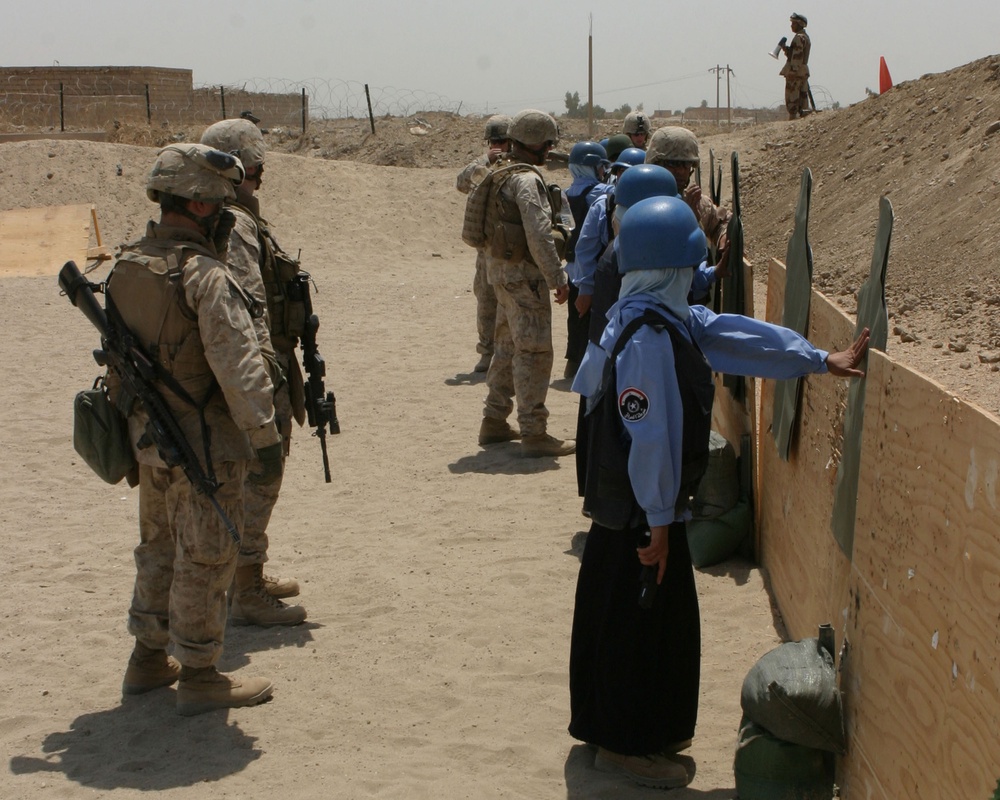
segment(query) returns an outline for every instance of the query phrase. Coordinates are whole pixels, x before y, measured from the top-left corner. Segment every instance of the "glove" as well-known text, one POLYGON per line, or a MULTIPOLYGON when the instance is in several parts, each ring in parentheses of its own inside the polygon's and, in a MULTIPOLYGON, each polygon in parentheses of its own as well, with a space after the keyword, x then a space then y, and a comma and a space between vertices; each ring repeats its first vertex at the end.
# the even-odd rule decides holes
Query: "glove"
POLYGON ((282 442, 261 448, 256 451, 256 456, 261 463, 262 471, 258 473, 250 472, 247 477, 250 482, 257 485, 264 485, 271 484, 279 480, 283 473, 283 449, 282 442))

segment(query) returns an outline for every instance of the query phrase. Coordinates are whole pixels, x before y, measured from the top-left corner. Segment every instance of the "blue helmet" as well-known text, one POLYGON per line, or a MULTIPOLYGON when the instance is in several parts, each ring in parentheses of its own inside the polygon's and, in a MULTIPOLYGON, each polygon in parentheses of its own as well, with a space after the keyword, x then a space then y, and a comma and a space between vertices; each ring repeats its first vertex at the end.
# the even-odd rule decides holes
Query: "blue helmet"
POLYGON ((621 167, 625 168, 642 164, 644 163, 646 154, 644 150, 633 147, 629 147, 622 151, 618 157, 617 161, 613 165, 613 167, 621 167))
POLYGON ((667 196, 676 197, 678 193, 675 177, 665 167, 649 164, 640 164, 626 170, 618 180, 615 190, 615 197, 616 209, 627 209, 644 199, 657 196, 667 196))
POLYGON ((623 273, 631 271, 671 268, 695 268, 705 260, 707 253, 706 239, 692 210, 685 201, 678 197, 651 197, 634 204, 623 216, 618 235, 619 261, 619 271, 623 273))
POLYGON ((606 137, 600 141, 600 145, 606 149, 607 149, 609 142, 609 137, 606 137))
POLYGON ((597 167, 601 161, 607 159, 607 154, 604 148, 596 142, 590 141, 582 141, 573 145, 569 155, 569 164, 574 165, 574 164, 592 167, 597 167))

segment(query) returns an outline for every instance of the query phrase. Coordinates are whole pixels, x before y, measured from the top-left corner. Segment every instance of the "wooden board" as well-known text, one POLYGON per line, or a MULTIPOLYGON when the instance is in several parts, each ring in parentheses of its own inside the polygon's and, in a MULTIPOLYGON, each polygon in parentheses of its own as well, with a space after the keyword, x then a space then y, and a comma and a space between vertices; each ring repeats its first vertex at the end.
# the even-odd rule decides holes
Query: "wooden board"
MULTIPOLYGON (((761 413, 758 459, 758 555, 769 574, 774 596, 790 638, 799 639, 816 635, 817 625, 828 622, 841 632, 846 611, 845 590, 848 565, 829 531, 846 396, 847 382, 824 375, 804 378, 800 413, 787 463, 779 458, 771 430, 775 381, 761 380, 761 413)), ((823 349, 841 348, 850 342, 854 323, 822 295, 813 292, 808 339, 823 349)), ((781 322, 784 300, 784 266, 775 261, 769 269, 766 319, 777 324, 781 322)))
POLYGON ((1000 776, 1000 491, 1000 420, 954 397, 932 381, 897 364, 878 352, 871 354, 854 556, 850 580, 848 646, 842 677, 852 751, 837 776, 847 798, 990 798, 1000 776))
POLYGON ((18 209, 0 212, 0 274, 11 276, 51 276, 55 279, 64 262, 73 259, 81 269, 86 265, 91 236, 93 207, 89 205, 69 205, 40 208, 18 209))
MULTIPOLYGON (((1000 775, 1000 493, 1000 419, 956 398, 929 379, 893 362, 890 356, 873 351, 869 364, 853 564, 847 561, 833 539, 830 527, 838 441, 836 433, 846 392, 844 381, 810 376, 805 385, 800 429, 789 462, 781 462, 767 427, 772 416, 773 381, 762 381, 758 503, 762 561, 768 572, 771 589, 791 639, 814 636, 819 622, 832 621, 837 634, 849 749, 838 761, 837 778, 843 800, 896 800, 900 798, 988 798, 1000 775)), ((814 293, 809 338, 826 349, 843 347, 851 338, 854 324, 822 296, 814 293)), ((774 263, 769 273, 768 317, 772 322, 782 307, 783 267, 774 263)))

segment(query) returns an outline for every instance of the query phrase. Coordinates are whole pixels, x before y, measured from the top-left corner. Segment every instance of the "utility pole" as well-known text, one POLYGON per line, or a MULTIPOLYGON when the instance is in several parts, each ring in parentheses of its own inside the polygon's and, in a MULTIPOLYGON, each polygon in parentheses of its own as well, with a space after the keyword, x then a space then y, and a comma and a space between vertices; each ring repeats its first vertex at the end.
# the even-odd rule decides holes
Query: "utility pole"
POLYGON ((727 103, 728 125, 731 130, 732 125, 732 108, 731 103, 730 80, 730 76, 734 74, 734 73, 727 63, 726 69, 727 73, 727 103))
POLYGON ((588 54, 588 136, 591 140, 594 139, 594 118, 593 111, 594 107, 593 86, 593 49, 592 44, 593 40, 592 33, 592 13, 589 17, 588 54))
POLYGON ((718 127, 721 123, 720 118, 720 85, 722 72, 725 71, 727 76, 727 119, 729 127, 732 127, 730 75, 735 74, 728 64, 723 68, 720 64, 708 71, 716 73, 717 85, 716 122, 718 127))

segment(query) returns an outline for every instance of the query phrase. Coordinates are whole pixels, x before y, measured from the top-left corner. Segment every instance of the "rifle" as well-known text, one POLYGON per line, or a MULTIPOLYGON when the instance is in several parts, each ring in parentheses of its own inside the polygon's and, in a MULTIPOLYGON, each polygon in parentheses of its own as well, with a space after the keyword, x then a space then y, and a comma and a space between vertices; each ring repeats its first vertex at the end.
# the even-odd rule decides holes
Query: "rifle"
POLYGON ((214 496, 220 485, 213 475, 207 475, 169 407, 154 385, 158 377, 156 363, 146 354, 113 306, 109 308, 113 320, 95 298, 95 291, 106 291, 103 285, 90 283, 73 261, 67 261, 60 271, 58 281, 73 306, 78 307, 101 334, 101 348, 93 353, 96 362, 114 372, 121 381, 123 395, 141 402, 148 416, 146 432, 140 441, 155 445, 160 456, 168 467, 180 466, 197 493, 205 495, 217 513, 236 544, 241 542, 239 533, 214 496))
POLYGON ((325 360, 317 349, 316 334, 319 327, 318 317, 313 311, 310 294, 311 274, 300 270, 288 283, 289 300, 303 303, 305 314, 305 322, 300 340, 304 370, 306 374, 304 388, 305 404, 309 426, 317 428, 312 434, 320 439, 325 479, 326 484, 332 482, 326 440, 327 424, 331 434, 340 434, 340 428, 336 410, 336 399, 333 391, 327 391, 324 384, 325 370, 325 360))

